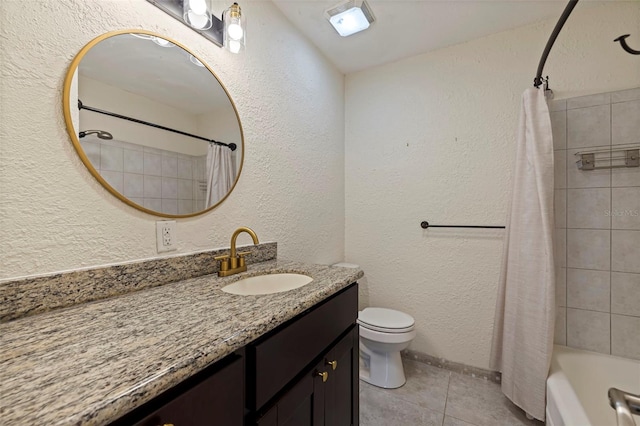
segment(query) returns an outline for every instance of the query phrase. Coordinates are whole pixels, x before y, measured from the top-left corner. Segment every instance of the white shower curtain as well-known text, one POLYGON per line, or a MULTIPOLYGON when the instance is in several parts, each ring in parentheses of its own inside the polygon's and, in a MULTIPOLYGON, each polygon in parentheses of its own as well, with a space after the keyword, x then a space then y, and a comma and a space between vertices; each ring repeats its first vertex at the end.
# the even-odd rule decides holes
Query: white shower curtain
POLYGON ((542 421, 545 417, 545 386, 552 353, 555 315, 554 230, 553 202, 554 178, 553 145, 550 118, 543 89, 530 88, 523 93, 517 139, 517 150, 510 210, 507 220, 502 266, 496 308, 491 359, 491 367, 502 372, 502 391, 512 401, 530 415, 542 421))
POLYGON ((231 151, 228 147, 214 144, 210 144, 207 154, 206 167, 206 177, 207 189, 205 203, 205 208, 212 206, 222 199, 230 190, 235 178, 235 169, 232 158, 231 151))

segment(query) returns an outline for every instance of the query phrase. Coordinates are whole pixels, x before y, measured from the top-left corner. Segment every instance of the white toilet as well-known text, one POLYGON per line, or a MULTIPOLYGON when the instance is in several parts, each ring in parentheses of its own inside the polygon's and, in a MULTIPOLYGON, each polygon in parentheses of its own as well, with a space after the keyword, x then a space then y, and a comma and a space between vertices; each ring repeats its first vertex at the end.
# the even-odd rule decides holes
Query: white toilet
POLYGON ((373 385, 384 388, 398 388, 406 383, 400 351, 408 347, 410 343, 415 337, 416 333, 414 329, 414 318, 407 314, 399 311, 385 308, 369 307, 359 312, 358 319, 360 338, 360 379, 373 385))
MULTIPOLYGON (((358 319, 360 339, 360 379, 373 385, 384 388, 397 388, 403 386, 406 381, 400 351, 408 347, 410 343, 415 337, 416 333, 414 329, 415 319, 408 314, 395 310, 376 307, 368 307, 359 312, 358 319)), ((333 266, 350 267, 358 267, 357 265, 340 263, 333 266)))

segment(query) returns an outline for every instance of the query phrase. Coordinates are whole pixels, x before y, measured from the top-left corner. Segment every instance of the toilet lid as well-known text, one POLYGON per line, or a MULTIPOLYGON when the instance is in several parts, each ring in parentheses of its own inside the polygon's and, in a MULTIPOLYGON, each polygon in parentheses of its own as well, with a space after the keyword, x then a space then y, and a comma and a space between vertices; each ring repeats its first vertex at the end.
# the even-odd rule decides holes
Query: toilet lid
POLYGON ((388 329, 396 332, 414 327, 414 318, 407 314, 396 310, 384 308, 370 307, 359 312, 358 319, 359 323, 365 326, 373 326, 370 328, 379 329, 388 329))

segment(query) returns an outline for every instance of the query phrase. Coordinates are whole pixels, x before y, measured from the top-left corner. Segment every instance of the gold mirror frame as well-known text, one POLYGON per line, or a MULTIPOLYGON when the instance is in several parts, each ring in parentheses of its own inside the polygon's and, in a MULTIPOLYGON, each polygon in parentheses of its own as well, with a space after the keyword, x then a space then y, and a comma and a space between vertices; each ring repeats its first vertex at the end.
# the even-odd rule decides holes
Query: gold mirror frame
POLYGON ((66 127, 74 147, 81 160, 96 180, 115 197, 126 204, 136 209, 152 215, 169 218, 187 218, 197 216, 213 210, 228 198, 235 188, 241 175, 244 162, 245 147, 243 129, 236 106, 227 89, 212 69, 188 48, 174 40, 150 31, 135 29, 108 32, 97 37, 83 47, 72 61, 64 81, 63 92, 63 110, 66 127), (89 50, 102 41, 114 36, 132 33, 158 37, 166 40, 183 49, 202 63, 220 85, 227 96, 234 111, 237 120, 240 136, 241 157, 239 167, 234 182, 226 195, 213 205, 203 210, 189 214, 169 214, 148 209, 130 200, 110 185, 93 165, 83 149, 78 136, 79 129, 74 128, 71 110, 72 105, 76 105, 77 99, 72 103, 70 97, 73 80, 79 65, 81 61, 89 50))

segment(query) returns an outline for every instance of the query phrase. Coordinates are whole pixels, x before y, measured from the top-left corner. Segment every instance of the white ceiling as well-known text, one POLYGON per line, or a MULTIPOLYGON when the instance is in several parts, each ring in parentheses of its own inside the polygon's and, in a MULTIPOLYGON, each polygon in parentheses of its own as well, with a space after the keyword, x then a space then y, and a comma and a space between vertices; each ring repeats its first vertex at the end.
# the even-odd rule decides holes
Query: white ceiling
MULTIPOLYGON (((324 16, 324 10, 342 2, 339 0, 272 0, 290 21, 304 34, 345 74, 445 47, 549 18, 558 19, 567 4, 567 0, 511 0, 507 1, 489 0, 367 0, 376 20, 367 30, 348 37, 340 37, 324 16)), ((593 1, 582 0, 576 8, 594 5, 593 1)), ((537 55, 543 52, 533 52, 537 55)))

